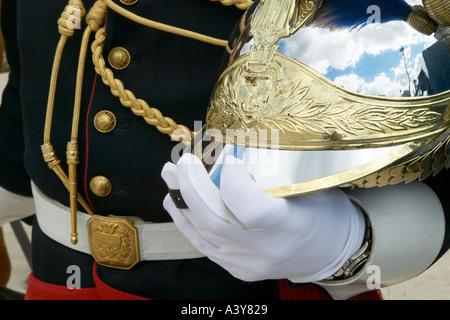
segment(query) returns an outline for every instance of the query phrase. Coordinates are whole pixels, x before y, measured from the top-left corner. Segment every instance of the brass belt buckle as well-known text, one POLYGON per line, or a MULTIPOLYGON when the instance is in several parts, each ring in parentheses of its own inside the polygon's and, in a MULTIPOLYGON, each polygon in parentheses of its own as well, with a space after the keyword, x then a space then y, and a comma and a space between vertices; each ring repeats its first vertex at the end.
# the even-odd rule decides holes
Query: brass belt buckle
POLYGON ((98 264, 114 268, 129 270, 139 262, 140 258, 139 249, 138 232, 134 224, 126 219, 95 215, 88 220, 88 234, 91 253, 98 264))

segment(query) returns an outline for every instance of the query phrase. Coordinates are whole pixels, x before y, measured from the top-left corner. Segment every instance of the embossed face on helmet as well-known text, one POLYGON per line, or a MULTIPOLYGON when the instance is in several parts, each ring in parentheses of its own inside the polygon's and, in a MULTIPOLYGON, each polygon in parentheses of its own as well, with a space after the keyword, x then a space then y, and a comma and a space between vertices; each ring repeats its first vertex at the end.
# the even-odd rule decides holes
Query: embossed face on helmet
MULTIPOLYGON (((450 28, 447 20, 450 13, 450 0, 425 0, 422 7, 415 0, 379 1, 374 6, 372 1, 324 0, 298 1, 280 0, 258 2, 248 10, 230 40, 229 60, 216 85, 207 114, 207 128, 213 133, 216 142, 225 144, 224 151, 218 153, 222 158, 227 152, 241 157, 262 187, 275 196, 289 196, 344 185, 367 187, 422 179, 448 165, 447 157, 450 153, 448 138, 450 98, 450 28)), ((212 176, 219 174, 220 164, 212 169, 212 176)))

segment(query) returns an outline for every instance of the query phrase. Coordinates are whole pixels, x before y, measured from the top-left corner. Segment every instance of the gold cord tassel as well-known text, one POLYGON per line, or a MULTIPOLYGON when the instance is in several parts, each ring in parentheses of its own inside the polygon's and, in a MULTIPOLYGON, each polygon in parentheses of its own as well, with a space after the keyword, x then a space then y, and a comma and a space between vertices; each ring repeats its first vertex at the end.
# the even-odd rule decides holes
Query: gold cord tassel
POLYGON ((81 102, 82 88, 85 64, 89 40, 92 32, 97 30, 103 24, 106 13, 106 6, 103 0, 99 0, 93 6, 86 17, 86 20, 88 25, 83 35, 80 52, 77 73, 76 87, 72 125, 71 141, 67 145, 67 162, 69 169, 69 183, 70 203, 71 213, 72 235, 71 242, 76 245, 77 241, 77 226, 78 198, 77 166, 79 162, 78 131, 80 118, 81 102))
MULTIPOLYGON (((102 55, 104 36, 104 29, 100 29, 105 21, 106 11, 108 7, 122 15, 138 23, 167 32, 176 34, 219 46, 226 46, 227 41, 159 23, 137 16, 117 5, 111 0, 97 0, 86 16, 87 27, 84 32, 82 40, 78 64, 72 124, 71 139, 67 144, 66 158, 68 166, 68 176, 64 170, 51 143, 51 130, 57 81, 62 54, 68 38, 72 37, 76 29, 73 22, 74 12, 78 13, 81 20, 86 13, 82 0, 70 0, 58 20, 58 30, 61 36, 56 49, 52 68, 44 131, 44 141, 41 147, 44 160, 59 178, 69 192, 70 196, 71 222, 71 241, 74 245, 78 242, 77 223, 78 202, 90 215, 94 215, 93 211, 78 191, 77 174, 77 166, 79 162, 78 130, 79 126, 82 89, 85 62, 89 40, 92 32, 96 32, 96 39, 92 45, 93 59, 96 71, 102 78, 104 83, 111 87, 111 92, 118 97, 123 105, 130 108, 136 114, 143 117, 147 123, 155 127, 162 133, 167 134, 177 141, 182 141, 186 144, 190 144, 195 134, 184 126, 176 124, 171 118, 164 117, 156 108, 150 108, 146 102, 140 99, 136 99, 130 91, 124 89, 122 83, 113 76, 112 71, 105 67, 105 62, 102 55)), ((245 10, 254 2, 250 0, 219 0, 224 5, 234 5, 239 8, 245 10)))

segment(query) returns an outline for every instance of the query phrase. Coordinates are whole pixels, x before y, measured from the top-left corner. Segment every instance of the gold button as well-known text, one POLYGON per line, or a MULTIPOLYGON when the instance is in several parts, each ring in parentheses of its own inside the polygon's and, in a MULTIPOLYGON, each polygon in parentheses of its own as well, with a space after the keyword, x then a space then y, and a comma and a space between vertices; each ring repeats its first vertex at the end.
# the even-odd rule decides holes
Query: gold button
POLYGON ((138 0, 120 0, 121 3, 125 5, 132 5, 138 2, 138 0))
POLYGON ((112 190, 112 185, 111 183, 106 177, 102 176, 97 176, 93 178, 92 178, 89 185, 92 192, 96 195, 100 197, 104 197, 110 194, 112 190))
POLYGON ((125 48, 121 47, 116 47, 111 50, 108 56, 108 59, 109 63, 114 69, 121 70, 125 69, 130 64, 131 58, 130 54, 125 48))
POLYGON ((107 110, 103 110, 98 113, 97 114, 94 118, 94 125, 97 130, 102 133, 108 133, 112 131, 115 128, 116 124, 116 119, 115 115, 111 112, 107 110))

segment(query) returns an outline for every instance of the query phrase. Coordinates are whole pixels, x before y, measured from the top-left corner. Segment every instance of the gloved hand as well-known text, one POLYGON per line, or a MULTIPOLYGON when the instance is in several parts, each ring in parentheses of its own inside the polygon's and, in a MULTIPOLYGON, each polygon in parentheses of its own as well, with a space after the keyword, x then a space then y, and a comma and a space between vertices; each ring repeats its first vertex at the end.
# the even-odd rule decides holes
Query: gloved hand
POLYGON ((164 201, 164 206, 181 232, 188 238, 197 249, 237 278, 247 281, 254 281, 266 279, 289 279, 294 282, 308 282, 321 280, 335 273, 361 245, 364 237, 365 224, 363 215, 350 201, 342 190, 336 189, 285 199, 271 197, 258 186, 243 164, 237 164, 237 158, 228 157, 222 169, 220 190, 214 185, 200 160, 191 154, 185 154, 176 165, 168 163, 163 167, 162 176, 170 190, 180 190, 183 198, 189 209, 178 209, 168 194, 164 201))
POLYGON ((13 221, 19 220, 35 214, 35 208, 33 198, 29 197, 25 197, 11 192, 1 187, 0 188, 0 226, 7 224, 13 221))

